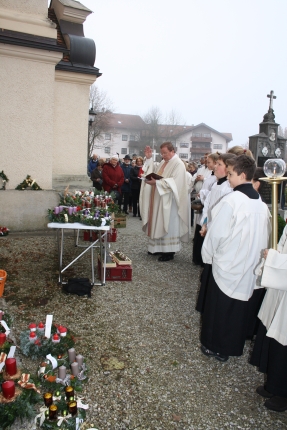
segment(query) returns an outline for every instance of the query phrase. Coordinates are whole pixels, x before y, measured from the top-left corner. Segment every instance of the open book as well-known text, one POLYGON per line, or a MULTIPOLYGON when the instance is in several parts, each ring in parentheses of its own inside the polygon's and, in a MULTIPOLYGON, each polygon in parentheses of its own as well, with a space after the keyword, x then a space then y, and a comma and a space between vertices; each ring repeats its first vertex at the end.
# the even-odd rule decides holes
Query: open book
POLYGON ((147 177, 146 175, 144 179, 151 180, 152 178, 156 180, 162 179, 163 177, 155 173, 151 173, 147 175, 147 177))

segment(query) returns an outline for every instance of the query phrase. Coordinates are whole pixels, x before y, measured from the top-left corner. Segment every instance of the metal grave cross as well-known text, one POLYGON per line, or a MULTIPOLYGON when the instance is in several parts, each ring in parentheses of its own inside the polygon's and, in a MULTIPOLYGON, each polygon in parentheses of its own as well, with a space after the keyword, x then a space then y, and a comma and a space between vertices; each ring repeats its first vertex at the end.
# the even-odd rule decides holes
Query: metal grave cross
POLYGON ((274 92, 272 89, 270 92, 271 93, 267 95, 268 99, 269 97, 270 99, 269 109, 273 109, 273 99, 276 99, 276 95, 275 97, 274 92))

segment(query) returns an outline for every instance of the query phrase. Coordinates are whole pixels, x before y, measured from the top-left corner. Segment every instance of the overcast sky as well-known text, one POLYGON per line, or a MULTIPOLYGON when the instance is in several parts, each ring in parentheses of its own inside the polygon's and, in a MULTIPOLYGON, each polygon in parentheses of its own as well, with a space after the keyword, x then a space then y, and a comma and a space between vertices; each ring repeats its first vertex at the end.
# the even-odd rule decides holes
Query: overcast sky
POLYGON ((246 144, 248 136, 258 133, 258 127, 268 109, 269 101, 266 96, 272 89, 277 97, 273 105, 277 121, 284 128, 287 124, 287 54, 286 50, 287 38, 287 0, 282 0, 80 0, 83 4, 94 12, 87 19, 84 25, 85 36, 95 40, 97 53, 95 66, 104 74, 97 80, 98 87, 106 91, 113 103, 117 113, 144 115, 153 106, 158 106, 164 114, 174 109, 181 115, 182 123, 188 125, 204 123, 221 132, 230 132, 233 136, 233 144, 246 144))

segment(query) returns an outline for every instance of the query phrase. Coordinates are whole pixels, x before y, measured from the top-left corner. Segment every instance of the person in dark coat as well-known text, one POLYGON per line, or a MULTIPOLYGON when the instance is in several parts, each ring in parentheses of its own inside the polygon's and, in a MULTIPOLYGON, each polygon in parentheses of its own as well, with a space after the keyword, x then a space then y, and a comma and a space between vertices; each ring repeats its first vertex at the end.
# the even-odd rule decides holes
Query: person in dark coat
POLYGON ((123 207, 123 211, 125 214, 129 214, 128 209, 131 192, 131 180, 130 176, 132 168, 131 164, 130 163, 131 159, 129 155, 124 156, 123 164, 121 166, 122 169, 124 174, 124 182, 121 188, 122 196, 124 199, 123 207))
POLYGON ((98 158, 97 154, 93 154, 91 159, 90 160, 88 164, 88 174, 91 178, 92 171, 97 167, 98 163, 98 158))
POLYGON ((140 179, 142 175, 143 171, 142 167, 143 165, 143 158, 141 157, 137 157, 135 161, 136 161, 136 166, 133 167, 130 174, 131 180, 132 203, 133 209, 133 217, 139 216, 141 221, 139 202, 139 198, 142 180, 140 179))
POLYGON ((102 173, 104 162, 104 160, 100 159, 96 168, 92 171, 91 175, 91 179, 93 182, 93 187, 100 191, 104 188, 102 186, 103 182, 102 173))
POLYGON ((104 164, 102 173, 103 181, 103 189, 109 193, 113 192, 117 195, 115 199, 120 207, 121 204, 121 188, 124 182, 124 176, 123 171, 119 164, 119 158, 117 154, 113 154, 110 159, 109 162, 104 164))

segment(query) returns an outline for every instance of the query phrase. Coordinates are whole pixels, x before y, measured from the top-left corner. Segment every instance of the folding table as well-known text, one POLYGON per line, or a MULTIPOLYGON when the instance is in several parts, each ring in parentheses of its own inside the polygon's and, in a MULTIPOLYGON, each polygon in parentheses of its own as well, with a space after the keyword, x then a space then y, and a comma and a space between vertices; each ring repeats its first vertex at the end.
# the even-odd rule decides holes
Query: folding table
POLYGON ((62 279, 62 275, 64 271, 74 263, 88 251, 91 250, 91 259, 92 281, 92 285, 105 285, 106 273, 106 264, 107 242, 107 234, 110 229, 110 226, 103 226, 97 227, 93 226, 89 226, 79 223, 57 223, 53 222, 48 224, 48 228, 57 229, 58 254, 59 260, 59 284, 63 283, 62 279), (73 260, 63 268, 63 261, 64 239, 64 232, 67 230, 72 230, 77 231, 77 240, 75 244, 76 247, 79 246, 83 247, 83 245, 78 245, 79 230, 91 230, 99 232, 98 238, 85 247, 84 251, 82 252, 73 260), (102 275, 100 278, 101 282, 96 284, 94 278, 94 248, 99 246, 99 252, 102 263, 101 265, 102 275))

